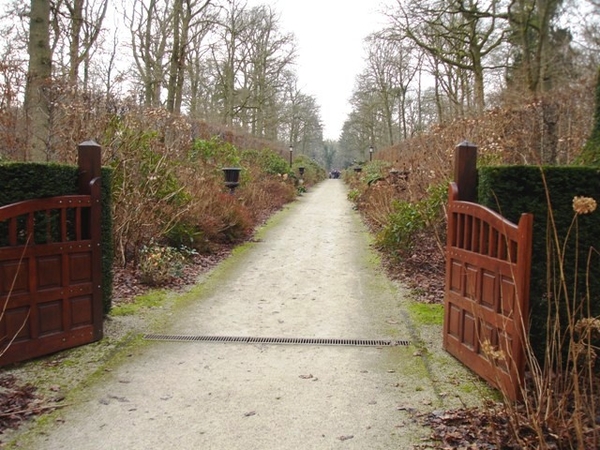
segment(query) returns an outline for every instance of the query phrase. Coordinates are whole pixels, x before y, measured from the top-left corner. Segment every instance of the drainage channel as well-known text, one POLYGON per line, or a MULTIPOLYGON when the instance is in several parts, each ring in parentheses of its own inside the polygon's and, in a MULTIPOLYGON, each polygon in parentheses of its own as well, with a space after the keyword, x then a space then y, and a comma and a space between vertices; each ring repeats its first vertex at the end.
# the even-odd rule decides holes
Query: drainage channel
POLYGON ((230 336, 208 336, 186 335, 145 334, 143 339, 158 341, 185 342, 237 343, 254 344, 291 345, 339 346, 357 346, 380 347, 406 346, 410 345, 410 341, 406 340, 376 339, 342 339, 320 338, 304 338, 282 337, 252 337, 230 336))

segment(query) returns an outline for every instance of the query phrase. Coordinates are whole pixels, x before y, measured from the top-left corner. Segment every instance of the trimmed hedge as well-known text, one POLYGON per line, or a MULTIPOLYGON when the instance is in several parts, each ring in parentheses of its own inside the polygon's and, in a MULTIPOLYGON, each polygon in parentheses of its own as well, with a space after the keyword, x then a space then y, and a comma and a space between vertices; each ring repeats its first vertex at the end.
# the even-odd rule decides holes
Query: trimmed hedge
MULTIPOLYGON (((68 165, 37 163, 0 163, 0 206, 6 205, 20 201, 38 198, 78 194, 78 167, 68 165)), ((113 262, 114 256, 112 232, 111 195, 111 181, 113 169, 104 166, 101 170, 102 184, 101 188, 102 194, 102 233, 103 309, 104 313, 109 313, 112 302, 113 274, 113 262)))
POLYGON ((534 213, 533 252, 530 295, 531 309, 531 323, 530 338, 538 357, 543 355, 546 341, 546 324, 548 313, 548 296, 552 294, 558 275, 553 274, 554 282, 548 283, 548 261, 552 262, 551 269, 555 271, 558 260, 555 250, 548 251, 548 243, 553 237, 550 215, 551 211, 560 245, 565 247, 564 264, 567 288, 571 301, 575 291, 577 302, 584 302, 586 295, 586 278, 589 272, 591 315, 600 316, 600 258, 597 252, 592 252, 589 270, 587 264, 590 246, 600 250, 600 211, 591 214, 577 216, 577 227, 568 232, 574 220, 573 200, 575 196, 591 197, 600 203, 600 168, 571 166, 565 167, 502 166, 498 167, 481 167, 478 172, 479 179, 478 188, 479 203, 493 209, 516 224, 522 212, 534 213), (549 194, 551 209, 549 209, 545 185, 549 194))

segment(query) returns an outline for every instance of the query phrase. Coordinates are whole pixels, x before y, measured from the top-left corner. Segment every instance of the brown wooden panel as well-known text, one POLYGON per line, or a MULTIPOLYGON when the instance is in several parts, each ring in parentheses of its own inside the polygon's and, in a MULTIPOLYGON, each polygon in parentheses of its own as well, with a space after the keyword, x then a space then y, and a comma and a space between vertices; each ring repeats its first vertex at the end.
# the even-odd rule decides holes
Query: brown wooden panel
POLYGON ((42 337, 47 334, 58 333, 66 330, 63 323, 63 306, 62 301, 56 301, 43 303, 38 305, 38 324, 39 336, 42 337))
POLYGON ((9 294, 14 295, 27 292, 29 287, 28 281, 29 277, 28 265, 19 260, 14 260, 10 259, 5 261, 0 261, 0 297, 3 301, 3 297, 9 294))
POLYGON ((80 327, 84 325, 91 325, 93 320, 92 299, 91 294, 86 296, 74 297, 70 299, 71 305, 70 312, 71 310, 71 326, 74 328, 80 327))
POLYGON ((475 350, 477 347, 477 340, 476 319, 474 315, 464 309, 462 312, 463 315, 462 320, 462 337, 461 341, 463 345, 467 347, 471 350, 475 350))
POLYGON ((450 273, 450 282, 448 287, 451 291, 462 294, 463 290, 463 283, 464 279, 463 270, 463 266, 461 262, 451 258, 449 267, 450 273))
POLYGON ((8 309, 5 311, 3 319, 0 323, 1 336, 2 340, 2 348, 4 348, 4 344, 8 342, 13 338, 16 337, 15 343, 23 340, 27 340, 31 338, 28 313, 29 313, 29 307, 19 307, 21 308, 8 309))
POLYGON ((506 359, 500 359, 497 363, 500 369, 502 369, 507 375, 510 372, 509 367, 510 361, 513 360, 515 355, 513 353, 515 350, 514 346, 514 342, 511 334, 507 333, 503 330, 498 331, 498 348, 502 354, 506 355, 506 359))
POLYGON ((454 304, 450 303, 448 309, 449 318, 448 321, 449 325, 448 329, 448 333, 458 340, 460 340, 461 336, 461 320, 462 318, 461 309, 455 306, 454 304))
POLYGON ((465 297, 470 300, 477 301, 479 297, 478 286, 479 288, 479 268, 471 264, 465 264, 465 276, 466 278, 464 294, 465 297))
POLYGON ((497 277, 495 273, 490 271, 486 269, 482 269, 482 280, 480 300, 481 305, 495 312, 499 309, 497 307, 498 303, 498 294, 496 281, 497 277))
MULTIPOLYGON (((482 343, 487 341, 491 345, 496 348, 498 347, 498 332, 497 328, 488 323, 484 321, 480 321, 480 340, 482 343)), ((479 352, 481 354, 481 348, 479 352)))
POLYGON ((60 287, 62 284, 62 260, 61 255, 49 255, 36 258, 37 266, 37 281, 38 279, 37 288, 40 289, 44 289, 60 287))
POLYGON ((511 317, 514 311, 514 307, 516 299, 516 291, 515 282, 513 278, 502 276, 500 279, 500 299, 501 307, 500 311, 503 315, 507 317, 511 317))
POLYGON ((70 282, 72 283, 91 282, 92 276, 92 257, 91 251, 86 252, 69 254, 69 268, 70 282))

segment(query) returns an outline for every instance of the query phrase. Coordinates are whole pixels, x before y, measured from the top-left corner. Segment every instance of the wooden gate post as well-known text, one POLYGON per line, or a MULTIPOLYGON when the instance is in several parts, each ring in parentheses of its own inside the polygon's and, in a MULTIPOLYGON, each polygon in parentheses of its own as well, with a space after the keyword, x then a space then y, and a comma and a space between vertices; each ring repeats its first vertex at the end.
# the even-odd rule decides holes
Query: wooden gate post
POLYGON ((91 191, 90 181, 101 176, 101 149, 100 145, 93 141, 86 141, 78 145, 78 159, 79 175, 78 186, 79 194, 86 195, 90 195, 91 191))
POLYGON ((94 341, 103 338, 103 296, 102 283, 103 279, 102 262, 102 242, 101 219, 102 210, 101 201, 101 146, 93 141, 86 141, 78 145, 78 189, 80 195, 90 195, 92 206, 88 211, 82 211, 81 218, 82 236, 91 240, 92 246, 92 299, 93 307, 94 341))
POLYGON ((476 167, 477 157, 477 146, 467 141, 463 141, 455 147, 454 158, 455 156, 454 167, 454 180, 458 187, 458 200, 472 202, 477 202, 477 171, 476 167))

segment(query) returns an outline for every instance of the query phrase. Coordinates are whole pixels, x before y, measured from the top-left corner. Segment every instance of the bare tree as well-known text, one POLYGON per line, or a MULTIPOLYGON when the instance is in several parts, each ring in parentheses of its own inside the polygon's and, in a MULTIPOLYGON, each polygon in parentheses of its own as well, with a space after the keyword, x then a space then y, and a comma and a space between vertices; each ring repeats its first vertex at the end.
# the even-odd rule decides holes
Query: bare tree
POLYGON ((568 62, 571 40, 571 34, 569 30, 558 25, 561 14, 561 6, 564 0, 513 0, 509 3, 507 16, 511 31, 510 40, 513 45, 511 55, 511 66, 509 70, 509 78, 514 88, 515 82, 522 83, 529 92, 535 95, 553 88, 556 81, 564 75, 568 62))
POLYGON ((364 151, 372 145, 376 146, 380 143, 386 142, 385 137, 385 132, 386 128, 382 119, 385 115, 382 110, 382 104, 378 96, 375 82, 368 69, 366 69, 356 77, 356 86, 352 95, 350 102, 353 108, 350 124, 346 127, 346 131, 352 130, 357 133, 357 137, 352 144, 357 146, 351 150, 356 153, 358 159, 364 159, 365 156, 364 151))
POLYGON ((600 21, 597 19, 600 15, 600 0, 587 0, 590 6, 581 12, 580 21, 583 27, 582 34, 584 38, 583 47, 583 52, 584 59, 583 63, 588 71, 595 70, 600 64, 600 21))
POLYGON ((188 107, 188 112, 191 117, 215 122, 219 122, 218 107, 215 92, 215 84, 216 76, 214 68, 214 61, 206 57, 211 48, 202 44, 202 36, 197 36, 192 42, 188 54, 189 60, 186 66, 187 78, 187 95, 183 97, 188 107))
POLYGON ((202 40, 211 28, 212 19, 207 13, 212 0, 173 0, 173 16, 172 20, 173 28, 173 33, 171 53, 169 64, 169 72, 167 88, 167 110, 177 113, 181 112, 185 74, 185 68, 189 58, 190 45, 193 41, 194 45, 202 46, 202 40))
POLYGON ((423 54, 413 47, 409 46, 407 40, 399 40, 394 38, 394 33, 388 30, 368 36, 366 41, 368 45, 367 72, 372 78, 375 91, 380 100, 387 138, 377 137, 380 144, 392 145, 400 138, 406 139, 409 133, 407 125, 406 110, 406 104, 409 88, 413 80, 421 68, 423 54))
POLYGON ((249 91, 250 99, 248 107, 247 121, 253 135, 264 137, 265 136, 274 136, 276 128, 270 118, 279 116, 278 107, 285 81, 285 73, 295 61, 295 48, 293 35, 283 34, 279 31, 278 17, 270 8, 263 6, 254 8, 250 12, 250 23, 253 25, 247 28, 244 40, 246 44, 247 63, 243 67, 247 87, 249 91))
POLYGON ((126 22, 131 32, 131 44, 135 68, 141 84, 144 105, 155 107, 161 104, 161 91, 165 81, 166 63, 165 59, 168 42, 171 38, 172 16, 172 4, 170 0, 163 1, 155 0, 134 0, 126 16, 126 22))
POLYGON ((471 74, 473 78, 473 105, 476 111, 482 111, 485 105, 484 84, 484 71, 489 68, 486 64, 486 58, 503 44, 506 31, 505 23, 500 21, 498 15, 500 0, 411 0, 405 1, 397 0, 397 13, 388 15, 396 29, 400 39, 406 37, 439 61, 471 74))
POLYGON ((229 125, 235 124, 258 136, 274 138, 278 135, 277 120, 282 115, 281 108, 289 72, 295 57, 295 48, 292 35, 279 32, 278 16, 269 8, 264 6, 248 9, 245 3, 241 3, 236 0, 228 0, 226 9, 223 13, 216 31, 217 38, 211 48, 211 58, 210 67, 215 71, 215 95, 220 105, 222 123, 229 125))
POLYGON ((69 86, 76 91, 81 84, 85 90, 89 80, 89 66, 99 38, 102 32, 108 6, 108 0, 57 0, 50 3, 50 24, 51 30, 50 43, 53 55, 55 76, 64 78, 69 86), (82 69, 83 67, 83 75, 80 79, 82 69))
POLYGON ((212 58, 215 63, 217 95, 222 103, 221 116, 223 124, 232 125, 236 116, 238 105, 244 102, 245 93, 238 89, 239 75, 244 55, 240 53, 244 46, 241 38, 244 30, 248 25, 245 12, 246 4, 242 4, 237 0, 227 0, 227 6, 224 12, 224 16, 218 20, 219 26, 216 31, 218 39, 211 48, 212 58))
POLYGON ((323 140, 322 127, 319 108, 314 97, 305 94, 301 92, 297 85, 297 78, 293 73, 288 73, 283 102, 283 112, 280 121, 280 134, 281 138, 285 138, 298 154, 313 155, 317 147, 320 147, 323 140))

